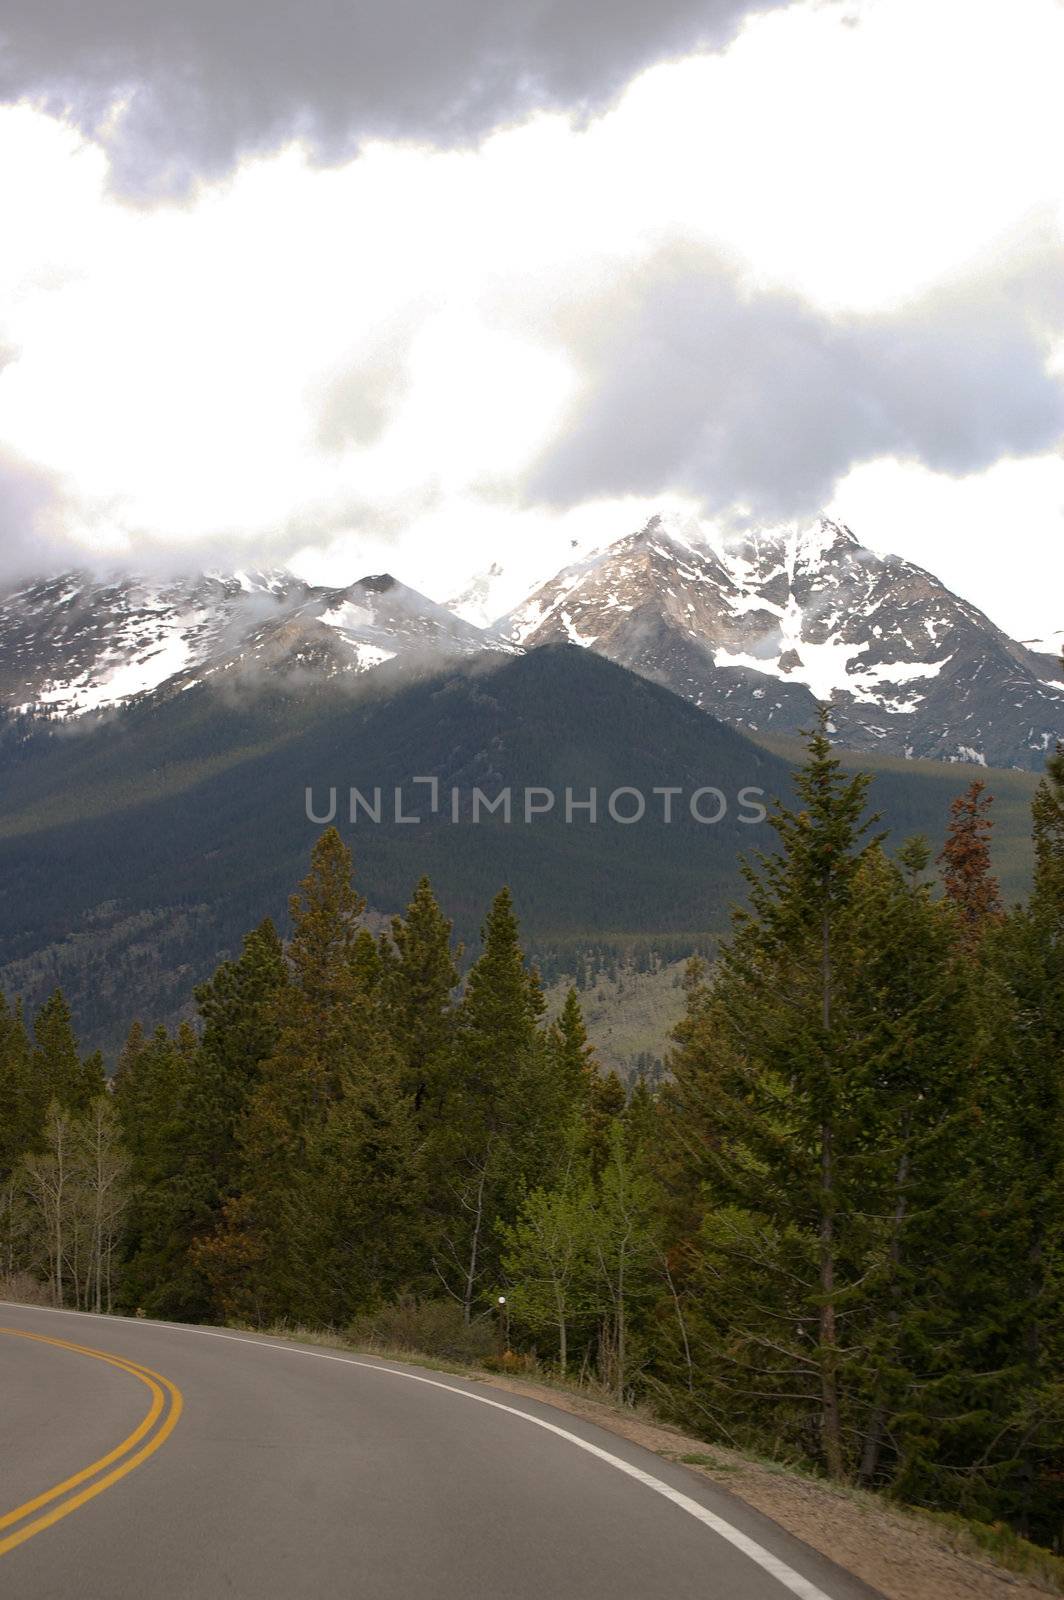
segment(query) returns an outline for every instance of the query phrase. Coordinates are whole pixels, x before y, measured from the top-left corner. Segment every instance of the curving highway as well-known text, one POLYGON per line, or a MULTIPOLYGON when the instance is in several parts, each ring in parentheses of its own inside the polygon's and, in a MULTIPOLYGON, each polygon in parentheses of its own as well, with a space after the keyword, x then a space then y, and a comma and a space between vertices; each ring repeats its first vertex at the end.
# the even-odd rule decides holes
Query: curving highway
POLYGON ((19 1600, 333 1600, 787 1600, 870 1600, 873 1591, 706 1480, 565 1412, 445 1374, 232 1332, 0 1304, 0 1594, 19 1600))

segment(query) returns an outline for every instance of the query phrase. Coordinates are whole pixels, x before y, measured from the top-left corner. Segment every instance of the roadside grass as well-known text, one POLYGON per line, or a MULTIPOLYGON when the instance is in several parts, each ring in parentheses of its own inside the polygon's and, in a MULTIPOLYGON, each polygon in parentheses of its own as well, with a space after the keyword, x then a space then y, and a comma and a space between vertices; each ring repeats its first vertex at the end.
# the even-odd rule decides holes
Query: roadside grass
MULTIPOLYGON (((905 1504, 886 1495, 830 1481, 798 1465, 728 1446, 723 1455, 712 1451, 683 1451, 657 1448, 660 1457, 726 1478, 740 1476, 746 1471, 800 1479, 869 1512, 893 1516, 938 1534, 950 1549, 963 1556, 985 1559, 1008 1573, 1024 1577, 1053 1594, 1064 1595, 1064 1558, 1026 1540, 1002 1523, 989 1524, 905 1504)), ((375 1339, 353 1339, 342 1334, 291 1324, 279 1324, 257 1330, 240 1325, 243 1331, 340 1350, 398 1364, 414 1365, 479 1383, 504 1376, 600 1406, 619 1416, 677 1433, 676 1427, 645 1402, 619 1403, 614 1392, 591 1377, 563 1378, 533 1358, 508 1353, 501 1357, 487 1357, 478 1364, 443 1358, 406 1345, 389 1344, 375 1339)))
POLYGON ((368 1340, 354 1340, 335 1332, 284 1322, 269 1325, 265 1327, 231 1321, 225 1325, 232 1330, 274 1339, 287 1340, 401 1364, 414 1365, 467 1378, 483 1378, 483 1370, 402 1345, 390 1345, 368 1340))
POLYGON ((962 1553, 989 1556, 994 1562, 1010 1571, 1026 1577, 1055 1593, 1064 1594, 1064 1558, 1024 1539, 1003 1523, 988 1524, 965 1519, 956 1515, 917 1508, 905 1508, 910 1514, 946 1533, 950 1544, 962 1553))
POLYGON ((708 1453, 681 1453, 672 1458, 683 1464, 705 1468, 718 1473, 733 1473, 742 1469, 732 1463, 725 1462, 708 1453))

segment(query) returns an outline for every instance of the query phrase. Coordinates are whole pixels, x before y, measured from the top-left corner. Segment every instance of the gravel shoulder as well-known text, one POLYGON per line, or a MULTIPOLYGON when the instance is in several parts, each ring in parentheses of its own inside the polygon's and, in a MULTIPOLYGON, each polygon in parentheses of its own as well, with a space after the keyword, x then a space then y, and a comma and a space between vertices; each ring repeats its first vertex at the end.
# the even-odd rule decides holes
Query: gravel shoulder
POLYGON ((775 1466, 761 1464, 724 1447, 706 1443, 669 1426, 559 1388, 478 1372, 479 1381, 577 1415, 675 1462, 699 1455, 705 1464, 684 1463, 692 1470, 709 1478, 878 1591, 887 1600, 1043 1600, 1062 1591, 999 1567, 977 1551, 963 1549, 957 1536, 918 1515, 892 1508, 875 1495, 835 1487, 775 1466))

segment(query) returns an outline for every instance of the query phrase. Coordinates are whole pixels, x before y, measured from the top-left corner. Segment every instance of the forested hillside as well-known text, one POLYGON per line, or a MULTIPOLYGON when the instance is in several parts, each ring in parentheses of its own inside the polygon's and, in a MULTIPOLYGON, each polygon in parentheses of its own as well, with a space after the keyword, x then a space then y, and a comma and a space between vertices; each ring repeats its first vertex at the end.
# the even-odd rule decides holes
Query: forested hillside
MULTIPOLYGON (((286 897, 318 829, 306 815, 305 790, 312 788, 319 815, 336 789, 340 824, 356 856, 360 886, 378 917, 397 913, 420 874, 430 875, 468 947, 499 882, 512 885, 529 939, 550 978, 573 971, 589 949, 606 965, 638 941, 670 960, 710 947, 743 892, 737 857, 768 843, 768 828, 741 823, 735 797, 747 786, 785 795, 793 762, 748 740, 677 696, 585 650, 563 645, 415 674, 378 669, 359 685, 246 682, 222 691, 206 685, 141 703, 91 726, 21 734, 13 725, 0 758, 5 803, 0 821, 0 985, 36 1006, 62 985, 82 1034, 114 1061, 131 1009, 173 1023, 190 1016, 191 990, 224 959, 238 954, 242 932, 268 915, 286 932, 286 897), (729 796, 730 812, 715 826, 694 822, 684 799, 667 825, 654 789, 674 785, 688 796, 705 784, 729 796), (648 798, 647 815, 633 826, 613 823, 605 816, 606 798, 618 787, 634 787, 648 798), (469 822, 472 788, 493 796, 510 786, 518 797, 511 826, 494 814, 469 822), (350 785, 383 795, 381 822, 350 824, 343 805, 350 785), (519 799, 526 786, 549 786, 555 809, 524 823, 519 799), (600 820, 578 811, 567 825, 562 805, 567 788, 578 798, 599 790, 600 820), (411 781, 428 773, 438 779, 442 805, 432 814, 427 789, 411 781), (398 786, 417 825, 396 822, 393 797, 398 786), (462 794, 462 822, 452 823, 448 796, 455 786, 462 794)), ((952 768, 882 772, 876 804, 898 832, 923 831, 938 845, 957 778, 952 768)), ((1007 899, 1021 892, 1029 879, 1030 850, 1023 805, 1002 803, 1000 831, 1007 899)), ((1034 777, 1009 773, 1004 788, 1034 790, 1034 777)))
POLYGON ((1064 1493, 1064 750, 1053 759, 1033 801, 1034 885, 1027 902, 1007 911, 990 865, 990 798, 978 781, 956 796, 938 863, 924 839, 885 836, 870 816, 869 777, 843 771, 822 728, 810 738, 793 804, 773 811, 771 846, 748 871, 748 908, 735 916, 712 973, 693 962, 665 1083, 599 1072, 574 987, 554 1021, 547 1021, 540 977, 525 959, 511 893, 496 893, 463 984, 452 924, 423 876, 403 913, 375 935, 341 834, 322 831, 291 908, 288 942, 265 920, 195 993, 197 1026, 168 1031, 146 1016, 132 1025, 110 1093, 99 1057, 83 1057, 59 994, 28 1024, 18 1004, 0 1007, 0 1248, 9 1288, 60 1304, 260 1327, 284 1321, 369 1335, 390 1328, 467 1358, 493 1346, 492 1311, 505 1294, 512 1346, 556 1373, 593 1374, 621 1400, 640 1396, 706 1435, 917 1503, 996 1521, 1060 1547, 1064 1493))

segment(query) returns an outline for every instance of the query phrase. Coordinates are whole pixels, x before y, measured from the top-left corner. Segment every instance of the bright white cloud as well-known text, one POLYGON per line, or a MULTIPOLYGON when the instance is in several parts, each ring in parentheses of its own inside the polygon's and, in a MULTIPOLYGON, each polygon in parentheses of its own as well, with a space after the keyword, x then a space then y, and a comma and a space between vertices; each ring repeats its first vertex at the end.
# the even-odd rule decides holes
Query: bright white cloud
POLYGON ((1064 101, 1057 82, 1064 53, 1064 9, 1054 0, 1012 0, 1007 11, 965 0, 867 0, 855 5, 794 6, 750 23, 728 52, 644 73, 597 135, 615 162, 632 172, 645 212, 662 227, 733 248, 760 282, 791 289, 830 309, 879 310, 924 290, 1024 229, 1032 212, 1058 211, 1064 199, 1064 101))
MULTIPOLYGON (((1014 0, 1007 13, 957 0, 811 1, 750 18, 728 50, 655 67, 636 78, 614 108, 586 125, 544 114, 461 152, 379 142, 345 165, 319 169, 298 146, 252 161, 178 205, 134 209, 110 194, 105 155, 54 120, 21 106, 0 111, 0 204, 6 243, 0 258, 0 451, 53 479, 59 499, 51 519, 74 545, 110 554, 244 542, 275 557, 297 550, 306 570, 386 564, 443 595, 503 553, 508 573, 539 575, 544 553, 625 531, 670 494, 622 496, 623 482, 596 486, 585 507, 536 507, 523 491, 529 472, 581 413, 590 379, 581 365, 581 338, 599 338, 658 259, 680 250, 720 264, 752 296, 786 294, 816 332, 843 317, 895 315, 935 287, 982 271, 990 281, 1058 242, 1064 205, 1064 113, 1053 70, 1064 56, 1064 9, 1052 0, 1014 0)), ((954 479, 912 463, 859 463, 836 488, 835 507, 865 538, 923 561, 1020 632, 1059 626, 1028 581, 1059 535, 1060 463, 1036 456, 954 479), (989 576, 1004 528, 1017 555, 1011 592, 989 576)), ((1034 321, 1062 310, 1031 302, 1034 321)), ((741 413, 757 428, 757 396, 741 413)), ((679 482, 672 501, 692 509, 679 482)))
POLYGON ((886 459, 857 467, 839 484, 830 514, 851 526, 871 548, 903 555, 931 571, 955 591, 987 612, 1013 638, 1037 638, 1059 629, 1064 621, 1064 459, 1055 454, 1022 461, 1004 460, 982 473, 957 480, 916 465, 886 459))

